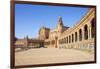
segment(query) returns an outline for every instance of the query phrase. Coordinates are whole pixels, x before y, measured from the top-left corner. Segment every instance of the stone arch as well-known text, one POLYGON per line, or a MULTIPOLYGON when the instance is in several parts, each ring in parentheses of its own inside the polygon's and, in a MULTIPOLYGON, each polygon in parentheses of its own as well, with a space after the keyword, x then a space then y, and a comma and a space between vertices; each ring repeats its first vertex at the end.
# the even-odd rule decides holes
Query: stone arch
POLYGON ((93 18, 91 22, 91 37, 94 38, 95 34, 95 19, 93 18))
POLYGON ((83 30, 79 29, 79 41, 82 41, 82 31, 83 30))
POLYGON ((77 40, 77 32, 75 32, 75 43, 77 40))
POLYGON ((84 39, 87 40, 88 38, 88 26, 86 24, 84 27, 84 39))
POLYGON ((72 42, 74 42, 74 34, 72 34, 72 42))
POLYGON ((71 41, 71 36, 69 34, 69 44, 71 41))

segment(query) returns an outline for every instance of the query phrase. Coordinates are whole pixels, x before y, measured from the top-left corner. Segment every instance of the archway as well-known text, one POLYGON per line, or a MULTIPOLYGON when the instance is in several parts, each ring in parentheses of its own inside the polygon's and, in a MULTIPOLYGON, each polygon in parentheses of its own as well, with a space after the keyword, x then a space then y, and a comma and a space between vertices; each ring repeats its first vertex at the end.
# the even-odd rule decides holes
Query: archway
POLYGON ((82 41, 82 30, 80 28, 79 33, 79 41, 82 41))
POLYGON ((74 40, 74 35, 72 33, 72 43, 74 40))
POLYGON ((91 37, 94 38, 95 34, 95 19, 93 18, 91 22, 91 37))
POLYGON ((84 39, 87 40, 88 38, 88 26, 86 24, 84 27, 84 39))
POLYGON ((77 32, 75 32, 75 43, 77 40, 77 32))
POLYGON ((71 41, 71 36, 69 34, 69 44, 71 41))

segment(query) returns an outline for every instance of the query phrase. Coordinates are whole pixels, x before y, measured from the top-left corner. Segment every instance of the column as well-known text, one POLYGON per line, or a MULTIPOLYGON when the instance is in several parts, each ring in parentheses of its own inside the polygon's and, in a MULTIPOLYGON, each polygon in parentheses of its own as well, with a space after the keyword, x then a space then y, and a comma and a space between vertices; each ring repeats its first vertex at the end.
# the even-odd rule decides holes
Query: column
POLYGON ((81 43, 82 41, 81 46, 83 46, 79 48, 83 49, 84 42, 83 44, 84 38, 84 25, 81 29, 82 33, 82 39, 81 43))
POLYGON ((90 32, 89 31, 90 35, 90 40, 92 38, 92 34, 91 33, 92 33, 91 28, 91 24, 89 27, 90 32))
POLYGON ((78 29, 77 36, 77 42, 79 42, 79 31, 78 29))
POLYGON ((79 29, 77 32, 77 44, 76 42, 77 45, 78 50, 79 48, 79 29))
POLYGON ((88 28, 88 41, 90 38, 90 26, 88 25, 87 24, 88 28))

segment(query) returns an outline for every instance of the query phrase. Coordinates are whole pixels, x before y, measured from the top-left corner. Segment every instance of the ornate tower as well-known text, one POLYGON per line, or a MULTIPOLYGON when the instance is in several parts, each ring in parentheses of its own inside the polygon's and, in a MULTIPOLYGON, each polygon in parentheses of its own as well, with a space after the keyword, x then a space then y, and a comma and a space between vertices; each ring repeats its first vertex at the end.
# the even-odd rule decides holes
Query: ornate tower
POLYGON ((62 17, 59 17, 58 22, 57 28, 59 33, 62 33, 63 29, 63 24, 62 17))
POLYGON ((49 38, 49 33, 50 29, 43 26, 43 27, 40 28, 39 33, 39 39, 44 40, 49 38))

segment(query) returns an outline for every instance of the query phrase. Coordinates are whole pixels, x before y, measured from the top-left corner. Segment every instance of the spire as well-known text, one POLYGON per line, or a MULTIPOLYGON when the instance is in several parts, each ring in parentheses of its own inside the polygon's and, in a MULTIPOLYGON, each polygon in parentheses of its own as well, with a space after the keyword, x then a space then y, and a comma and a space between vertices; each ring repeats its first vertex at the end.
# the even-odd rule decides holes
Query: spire
POLYGON ((62 17, 60 16, 59 15, 58 21, 58 25, 63 25, 62 17))
POLYGON ((59 19, 60 22, 62 19, 62 17, 60 15, 58 19, 59 19))
POLYGON ((58 22, 57 28, 59 33, 61 33, 63 30, 63 23, 61 15, 60 17, 59 15, 58 22))

